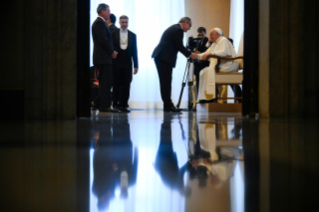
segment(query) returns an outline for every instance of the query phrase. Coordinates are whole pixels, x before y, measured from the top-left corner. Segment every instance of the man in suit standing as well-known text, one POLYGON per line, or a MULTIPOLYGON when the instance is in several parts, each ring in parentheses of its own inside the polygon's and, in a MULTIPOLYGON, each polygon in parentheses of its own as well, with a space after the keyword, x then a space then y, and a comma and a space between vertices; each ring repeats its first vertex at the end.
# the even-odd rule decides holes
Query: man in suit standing
POLYGON ((112 33, 117 30, 119 29, 115 26, 116 20, 116 16, 113 14, 111 14, 109 19, 107 20, 106 21, 107 24, 111 32, 112 33))
POLYGON ((137 74, 138 70, 138 63, 137 42, 136 35, 128 29, 128 22, 129 18, 124 15, 120 17, 120 29, 119 29, 112 33, 114 46, 116 52, 118 52, 118 56, 114 60, 114 70, 113 93, 113 108, 119 108, 121 112, 130 112, 128 106, 128 102, 130 94, 130 85, 132 81, 132 65, 134 65, 134 74, 137 74))
MULTIPOLYGON (((196 49, 195 53, 199 54, 205 52, 208 48, 208 46, 206 45, 208 41, 208 39, 206 36, 206 28, 202 27, 199 27, 197 30, 198 35, 196 36, 201 37, 201 40, 200 40, 196 49)), ((209 66, 209 61, 196 61, 194 62, 194 66, 195 68, 194 73, 196 77, 196 82, 197 90, 198 92, 199 78, 199 74, 202 69, 209 66)))
POLYGON ((99 110, 102 112, 118 112, 111 108, 111 97, 110 92, 112 85, 113 72, 112 65, 112 58, 116 58, 117 54, 114 50, 112 36, 111 32, 106 24, 105 20, 109 19, 110 13, 110 9, 108 5, 102 3, 98 6, 97 10, 98 16, 94 22, 92 26, 92 34, 94 46, 93 51, 93 63, 99 71, 100 77, 99 85, 100 89, 99 88, 100 103, 99 110))
POLYGON ((172 75, 172 71, 176 64, 177 54, 179 50, 185 57, 195 59, 197 56, 197 54, 191 52, 184 47, 183 42, 183 32, 187 32, 191 27, 192 23, 190 18, 185 17, 180 20, 178 24, 175 24, 165 30, 157 47, 153 50, 152 58, 154 58, 158 73, 159 77, 160 83, 161 96, 164 104, 164 112, 179 112, 182 110, 175 107, 171 99, 171 89, 172 75))

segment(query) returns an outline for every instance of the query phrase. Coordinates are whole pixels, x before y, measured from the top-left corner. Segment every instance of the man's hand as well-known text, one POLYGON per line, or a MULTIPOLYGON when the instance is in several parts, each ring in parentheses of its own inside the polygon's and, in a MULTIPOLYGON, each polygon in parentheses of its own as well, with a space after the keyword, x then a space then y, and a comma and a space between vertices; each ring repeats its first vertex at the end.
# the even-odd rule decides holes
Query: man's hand
POLYGON ((117 56, 118 52, 114 51, 112 55, 112 57, 114 60, 117 56))
POLYGON ((202 60, 206 60, 209 55, 211 55, 211 53, 209 52, 207 53, 206 53, 202 56, 202 60))
POLYGON ((197 58, 197 54, 196 53, 192 53, 191 57, 192 59, 196 59, 197 58))
POLYGON ((138 73, 138 68, 134 68, 134 75, 138 73))

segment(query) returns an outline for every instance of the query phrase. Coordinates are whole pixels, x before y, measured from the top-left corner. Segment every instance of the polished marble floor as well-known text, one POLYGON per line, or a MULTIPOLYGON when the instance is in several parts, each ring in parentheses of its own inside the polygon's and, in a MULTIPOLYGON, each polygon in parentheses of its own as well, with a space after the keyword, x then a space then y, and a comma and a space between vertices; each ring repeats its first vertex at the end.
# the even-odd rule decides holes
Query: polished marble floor
POLYGON ((243 117, 239 114, 195 112, 184 112, 180 114, 166 113, 160 110, 133 110, 130 114, 121 113, 117 114, 92 112, 91 118, 82 118, 75 121, 0 121, 0 152, 1 166, 0 179, 1 190, 0 211, 81 211, 92 212, 96 211, 177 212, 199 212, 214 211, 218 212, 269 211, 317 211, 318 174, 319 124, 318 120, 299 120, 263 119, 243 117))

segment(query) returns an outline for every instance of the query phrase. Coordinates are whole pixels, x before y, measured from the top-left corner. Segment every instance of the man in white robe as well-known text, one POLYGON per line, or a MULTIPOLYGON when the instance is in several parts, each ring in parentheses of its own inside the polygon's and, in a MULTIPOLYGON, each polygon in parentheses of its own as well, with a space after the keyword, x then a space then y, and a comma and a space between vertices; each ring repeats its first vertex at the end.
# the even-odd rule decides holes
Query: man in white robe
MULTIPOLYGON (((223 34, 222 30, 218 28, 213 28, 210 33, 210 38, 214 43, 203 53, 198 55, 197 59, 201 60, 205 60, 210 55, 214 55, 224 57, 236 57, 236 53, 232 45, 229 40, 221 35, 223 34)), ((209 59, 210 63, 209 67, 203 69, 200 73, 200 80, 198 97, 198 101, 202 102, 211 101, 216 99, 215 72, 215 65, 218 63, 216 58, 209 59)), ((235 61, 221 61, 219 67, 221 72, 234 72, 238 70, 238 63, 235 61)))

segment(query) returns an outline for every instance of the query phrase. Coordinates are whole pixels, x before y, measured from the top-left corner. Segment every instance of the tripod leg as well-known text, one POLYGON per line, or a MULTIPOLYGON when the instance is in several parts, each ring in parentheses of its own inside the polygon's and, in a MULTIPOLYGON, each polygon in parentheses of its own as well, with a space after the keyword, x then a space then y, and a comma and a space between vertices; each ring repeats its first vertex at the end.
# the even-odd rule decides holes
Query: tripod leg
POLYGON ((184 88, 186 84, 186 80, 188 79, 188 71, 189 61, 187 61, 184 73, 182 84, 182 86, 178 102, 176 106, 179 110, 180 105, 183 92, 184 88))

